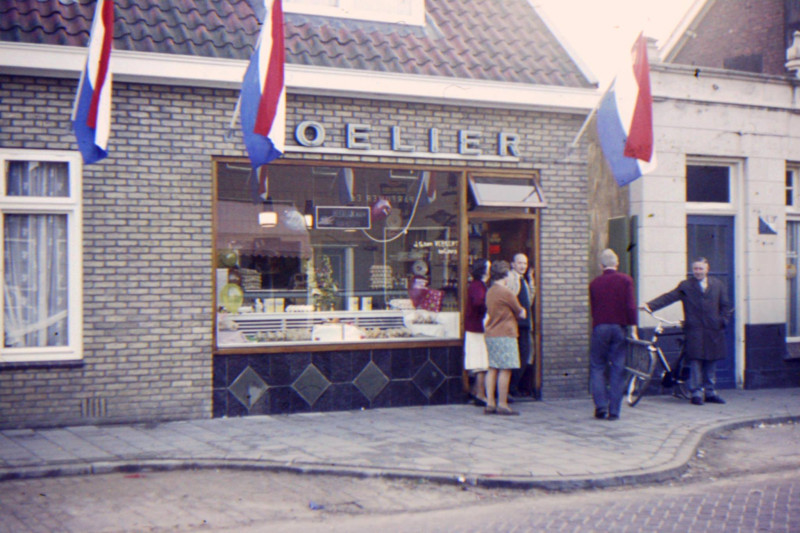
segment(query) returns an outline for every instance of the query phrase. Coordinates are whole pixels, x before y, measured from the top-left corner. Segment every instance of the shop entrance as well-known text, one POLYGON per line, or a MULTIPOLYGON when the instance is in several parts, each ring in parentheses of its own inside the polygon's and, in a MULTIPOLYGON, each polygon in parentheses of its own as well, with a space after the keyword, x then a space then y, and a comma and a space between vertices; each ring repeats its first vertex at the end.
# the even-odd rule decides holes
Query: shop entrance
POLYGON ((525 369, 519 383, 520 391, 525 395, 541 400, 542 371, 540 326, 541 318, 539 299, 539 264, 538 214, 512 215, 515 217, 501 217, 497 214, 479 213, 471 213, 469 219, 469 255, 470 263, 477 258, 486 258, 493 262, 500 260, 512 262, 516 254, 521 253, 528 257, 529 268, 533 271, 533 289, 534 297, 532 309, 532 353, 529 365, 522 365, 525 369))

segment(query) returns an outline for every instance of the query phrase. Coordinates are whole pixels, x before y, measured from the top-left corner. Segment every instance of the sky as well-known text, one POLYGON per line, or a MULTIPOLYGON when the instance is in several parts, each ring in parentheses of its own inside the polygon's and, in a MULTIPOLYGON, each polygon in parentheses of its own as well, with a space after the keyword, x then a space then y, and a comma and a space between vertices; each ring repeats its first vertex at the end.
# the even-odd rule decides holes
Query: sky
POLYGON ((601 89, 605 89, 611 81, 621 62, 630 61, 630 50, 637 37, 643 30, 646 36, 656 38, 659 47, 664 44, 695 0, 530 0, 533 5, 542 11, 558 32, 598 80, 601 89))

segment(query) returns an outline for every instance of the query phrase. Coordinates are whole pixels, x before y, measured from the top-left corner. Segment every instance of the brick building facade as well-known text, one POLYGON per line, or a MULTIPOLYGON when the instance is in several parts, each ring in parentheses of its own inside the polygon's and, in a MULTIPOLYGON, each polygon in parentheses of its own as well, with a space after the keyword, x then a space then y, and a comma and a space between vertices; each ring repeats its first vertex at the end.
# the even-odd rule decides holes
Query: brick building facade
MULTIPOLYGON (((82 356, 76 360, 2 361, 0 368, 0 427, 26 427, 84 423, 108 423, 400 405, 461 402, 461 342, 453 339, 424 344, 357 346, 221 349, 215 346, 215 270, 216 162, 223 160, 248 165, 240 135, 228 136, 228 124, 239 93, 233 80, 244 70, 241 55, 230 79, 188 82, 184 79, 136 81, 135 74, 122 74, 114 81, 111 156, 99 164, 82 166, 82 356), (291 388, 311 368, 322 376, 328 396, 309 398, 291 388), (236 381, 255 374, 267 389, 262 399, 249 404, 235 394, 236 381), (364 399, 358 380, 367 366, 380 370, 386 390, 364 399)), ((468 174, 478 172, 537 175, 547 206, 529 214, 536 225, 534 259, 537 268, 538 342, 541 393, 548 398, 586 395, 588 326, 585 247, 588 237, 584 160, 579 151, 564 160, 564 147, 573 139, 595 97, 590 81, 582 74, 538 103, 486 101, 394 95, 355 89, 327 95, 323 88, 293 87, 289 80, 287 108, 287 154, 278 164, 364 165, 377 169, 406 166, 468 174), (456 130, 483 131, 484 155, 473 157, 397 153, 392 147, 391 126, 402 126, 405 143, 425 147, 431 127, 442 131, 440 149, 445 155, 458 153, 456 130), (325 149, 307 149, 295 140, 295 126, 311 119, 325 125, 325 149), (344 129, 350 122, 367 122, 374 127, 369 151, 347 149, 344 129), (496 134, 507 130, 519 136, 519 157, 496 157, 496 134)), ((0 151, 7 157, 28 158, 44 152, 76 162, 74 138, 70 130, 70 112, 77 82, 74 74, 39 67, 33 73, 17 66, 0 78, 0 151)), ((547 32, 540 36, 570 61, 547 32)), ((495 82, 498 90, 509 90, 508 82, 495 82)), ((513 91, 525 92, 524 84, 513 85, 513 91)), ((467 185, 460 182, 452 185, 465 192, 467 185)), ((530 95, 535 101, 539 83, 530 95)))

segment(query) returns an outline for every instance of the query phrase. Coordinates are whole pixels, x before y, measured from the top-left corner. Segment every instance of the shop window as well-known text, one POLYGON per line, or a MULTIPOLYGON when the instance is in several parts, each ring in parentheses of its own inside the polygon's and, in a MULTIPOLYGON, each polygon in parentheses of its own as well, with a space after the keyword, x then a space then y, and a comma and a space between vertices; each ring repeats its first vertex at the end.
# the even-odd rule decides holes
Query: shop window
POLYGON ((731 190, 730 167, 726 166, 694 165, 688 165, 686 168, 686 202, 720 203, 731 203, 731 190))
POLYGON ((284 9, 287 13, 291 12, 315 15, 337 17, 384 22, 423 25, 425 17, 425 0, 284 0, 284 9))
POLYGON ((217 344, 219 348, 286 344, 402 341, 432 339, 457 339, 460 334, 458 290, 458 183, 462 173, 407 169, 343 167, 280 163, 264 166, 256 176, 243 161, 217 161, 216 236, 217 344))
POLYGON ((4 340, 0 355, 0 362, 37 362, 79 359, 81 355, 81 251, 79 162, 72 156, 56 157, 46 153, 21 151, 17 152, 0 152, 0 205, 3 240, 2 253, 2 281, 3 291, 2 320, 4 340))

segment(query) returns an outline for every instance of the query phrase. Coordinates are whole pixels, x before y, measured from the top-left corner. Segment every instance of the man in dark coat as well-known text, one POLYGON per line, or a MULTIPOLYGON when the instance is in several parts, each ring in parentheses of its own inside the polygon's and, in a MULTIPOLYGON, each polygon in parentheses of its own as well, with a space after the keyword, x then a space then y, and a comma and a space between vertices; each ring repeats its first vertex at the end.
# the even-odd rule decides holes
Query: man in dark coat
POLYGON ((693 277, 683 281, 674 289, 646 303, 643 308, 649 311, 655 311, 680 300, 684 310, 684 329, 687 355, 691 367, 690 387, 692 394, 691 403, 695 405, 703 405, 705 395, 705 402, 722 404, 726 402, 715 393, 716 369, 717 361, 724 359, 727 353, 725 344, 724 331, 732 312, 725 285, 718 279, 708 277, 709 265, 705 258, 698 258, 692 264, 693 277))

